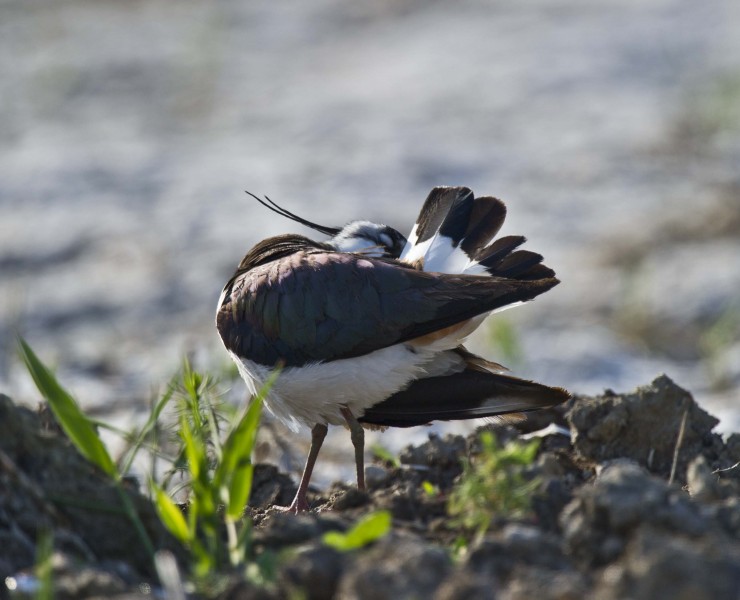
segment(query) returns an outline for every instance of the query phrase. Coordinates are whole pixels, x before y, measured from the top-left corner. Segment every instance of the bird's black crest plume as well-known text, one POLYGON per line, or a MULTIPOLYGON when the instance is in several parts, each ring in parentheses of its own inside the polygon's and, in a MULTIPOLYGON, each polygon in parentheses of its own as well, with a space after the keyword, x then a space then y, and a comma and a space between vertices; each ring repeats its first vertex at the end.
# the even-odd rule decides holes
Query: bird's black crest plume
POLYGON ((282 216, 315 230, 330 236, 338 234, 341 230, 340 228, 325 226, 309 221, 281 207, 274 202, 269 197, 265 196, 265 200, 263 200, 254 194, 246 190, 244 192, 256 200, 261 204, 272 211, 282 216))

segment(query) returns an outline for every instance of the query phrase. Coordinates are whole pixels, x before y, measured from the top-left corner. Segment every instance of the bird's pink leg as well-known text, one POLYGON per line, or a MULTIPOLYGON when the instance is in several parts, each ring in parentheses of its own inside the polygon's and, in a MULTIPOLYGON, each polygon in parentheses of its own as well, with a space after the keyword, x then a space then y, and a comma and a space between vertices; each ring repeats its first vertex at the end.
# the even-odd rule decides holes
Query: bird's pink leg
POLYGON ((311 445, 304 469, 295 498, 289 507, 276 507, 279 511, 296 513, 308 511, 309 507, 306 496, 313 469, 323 442, 327 432, 327 425, 323 424, 317 424, 312 429, 311 445))
POLYGON ((347 407, 342 407, 341 412, 350 430, 351 438, 355 451, 355 457, 357 476, 357 481, 358 489, 365 490, 364 469, 364 430, 362 426, 347 407))

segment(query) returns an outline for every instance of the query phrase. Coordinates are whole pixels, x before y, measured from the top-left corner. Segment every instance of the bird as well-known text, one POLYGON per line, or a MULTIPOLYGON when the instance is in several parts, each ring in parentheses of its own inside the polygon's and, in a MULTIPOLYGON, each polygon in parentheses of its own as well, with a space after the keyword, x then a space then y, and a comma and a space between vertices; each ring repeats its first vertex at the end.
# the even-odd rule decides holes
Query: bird
POLYGON ((469 352, 462 343, 490 314, 531 300, 560 283, 552 269, 542 264, 542 255, 518 248, 526 241, 523 236, 496 237, 508 212, 503 202, 491 196, 476 197, 467 186, 446 186, 432 188, 408 237, 388 225, 355 220, 342 227, 323 226, 302 218, 270 201, 251 196, 278 214, 330 237, 320 242, 299 234, 284 234, 264 239, 248 251, 224 287, 217 306, 216 325, 220 338, 253 396, 279 370, 263 402, 270 412, 297 433, 303 424, 311 429, 311 444, 295 498, 284 510, 296 513, 308 510, 307 490, 328 426, 347 426, 353 444, 358 488, 364 489, 364 428, 410 427, 440 421, 513 416, 559 404, 570 398, 568 391, 508 375, 504 366, 469 352))

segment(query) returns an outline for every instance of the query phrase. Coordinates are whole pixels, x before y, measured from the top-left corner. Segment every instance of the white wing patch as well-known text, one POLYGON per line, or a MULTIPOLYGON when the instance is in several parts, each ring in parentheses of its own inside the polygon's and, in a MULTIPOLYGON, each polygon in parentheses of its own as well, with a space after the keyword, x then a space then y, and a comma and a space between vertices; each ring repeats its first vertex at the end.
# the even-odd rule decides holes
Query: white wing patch
POLYGON ((469 262, 469 258, 465 252, 459 247, 454 247, 451 239, 447 237, 437 234, 433 239, 432 243, 425 255, 424 262, 424 270, 431 272, 438 272, 450 274, 457 274, 462 273, 469 262))
POLYGON ((423 258, 423 270, 427 272, 438 272, 450 274, 456 274, 463 273, 470 261, 468 257, 460 247, 454 247, 451 238, 438 234, 417 245, 417 225, 415 225, 401 254, 400 260, 412 264, 423 258))
MULTIPOLYGON (((407 238, 407 242, 399 258, 401 260, 410 263, 414 262, 415 259, 409 259, 409 254, 415 247, 416 243, 418 240, 417 229, 418 231, 418 224, 415 224, 411 232, 407 238)), ((424 255, 423 252, 415 258, 417 259, 424 255)))

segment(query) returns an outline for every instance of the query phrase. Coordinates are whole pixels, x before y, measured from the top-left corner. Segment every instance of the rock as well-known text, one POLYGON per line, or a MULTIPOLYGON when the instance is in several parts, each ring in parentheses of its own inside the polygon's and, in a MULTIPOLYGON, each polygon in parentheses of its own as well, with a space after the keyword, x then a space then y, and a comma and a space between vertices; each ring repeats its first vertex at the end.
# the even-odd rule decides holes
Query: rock
POLYGON ((517 570, 507 587, 498 594, 497 599, 502 600, 578 600, 589 597, 588 590, 588 585, 583 575, 573 570, 560 572, 544 571, 540 569, 527 567, 517 570))
POLYGON ((395 521, 403 522, 430 523, 438 518, 447 518, 446 507, 446 499, 440 496, 436 497, 430 497, 423 490, 421 486, 423 479, 418 478, 414 480, 406 481, 397 481, 385 488, 377 490, 372 498, 379 508, 391 511, 395 521))
POLYGON ((368 493, 353 486, 348 488, 341 494, 337 496, 333 503, 332 508, 336 510, 342 511, 367 505, 370 501, 370 497, 368 493))
POLYGON ((541 478, 539 489, 532 499, 532 507, 537 517, 539 525, 546 531, 555 532, 559 529, 558 519, 564 507, 572 500, 573 494, 573 486, 563 479, 554 477, 541 478))
POLYGON ((692 498, 699 502, 713 502, 721 498, 722 494, 718 476, 712 473, 704 456, 699 455, 689 464, 686 477, 688 490, 692 498))
POLYGON ((295 515, 289 513, 275 512, 266 516, 255 531, 254 540, 258 544, 273 548, 278 548, 305 543, 319 536, 327 530, 345 530, 347 526, 339 517, 326 517, 311 513, 307 513, 295 515))
MULTIPOLYGON (((34 564, 36 542, 43 531, 54 531, 54 547, 83 561, 124 561, 131 565, 140 576, 153 574, 151 561, 135 528, 123 510, 119 493, 112 480, 83 458, 67 438, 52 427, 43 428, 38 415, 26 408, 16 406, 10 398, 0 394, 0 447, 2 463, 0 473, 0 539, 4 551, 0 566, 7 571, 0 573, 1 579, 34 564)), ((148 534, 157 548, 170 550, 181 560, 185 554, 184 549, 166 532, 149 501, 133 485, 125 485, 125 490, 139 515, 148 534)))
POLYGON ((566 415, 570 425, 573 444, 578 455, 582 458, 596 462, 619 458, 633 459, 652 472, 667 478, 670 474, 683 416, 687 412, 686 426, 679 450, 677 474, 680 479, 684 478, 689 461, 699 454, 704 454, 711 463, 717 460, 722 443, 720 436, 711 432, 719 421, 699 407, 688 392, 676 385, 666 375, 661 375, 648 386, 640 387, 634 393, 621 395, 611 394, 598 397, 580 398, 566 415))
POLYGON ((217 596, 215 600, 282 600, 282 596, 280 596, 275 592, 259 585, 243 579, 234 578, 222 593, 217 596))
POLYGON ((443 487, 448 487, 454 478, 462 472, 460 458, 466 454, 466 441, 464 437, 457 435, 446 435, 443 439, 435 434, 430 434, 426 442, 417 447, 408 446, 401 453, 399 457, 401 463, 406 465, 427 467, 425 477, 434 484, 443 487))
POLYGON ((390 471, 384 467, 374 464, 365 466, 365 475, 366 485, 370 488, 376 488, 382 486, 388 479, 390 475, 390 471))
POLYGON ((593 565, 602 565, 610 562, 621 554, 632 532, 644 522, 676 532, 691 536, 699 536, 707 526, 707 522, 698 509, 682 491, 651 475, 635 464, 617 463, 603 470, 592 485, 585 485, 576 492, 574 500, 564 509, 560 519, 566 550, 581 562, 593 565))
POLYGON ((442 583, 433 597, 436 600, 496 600, 498 586, 493 579, 475 575, 465 571, 456 571, 442 583))
MULTIPOLYGON (((144 598, 142 594, 127 591, 127 584, 114 573, 104 568, 100 565, 79 564, 79 561, 63 553, 55 551, 50 557, 49 562, 51 570, 51 583, 53 590, 53 597, 62 600, 75 600, 79 598, 106 598, 126 596, 132 598, 144 598)), ((28 598, 41 596, 42 581, 38 578, 33 569, 16 574, 4 580, 5 585, 10 589, 14 590, 13 598, 28 598)), ((0 597, 5 597, 0 590, 0 597)))
POLYGON ((358 557, 353 566, 342 578, 337 597, 342 600, 370 600, 430 598, 435 592, 452 568, 447 552, 441 548, 430 545, 417 539, 405 538, 395 535, 383 539, 369 551, 358 557))
POLYGON ((125 586, 121 580, 111 573, 93 568, 87 567, 79 567, 62 574, 55 573, 53 579, 56 598, 60 600, 76 600, 80 598, 111 598, 125 591, 125 586))
POLYGON ((328 600, 334 597, 343 568, 344 562, 344 555, 331 548, 324 546, 312 546, 312 547, 298 551, 280 571, 279 579, 281 588, 285 590, 285 595, 289 597, 293 596, 301 597, 307 600, 328 600), (298 594, 298 589, 303 596, 298 594))
POLYGON ((555 454, 551 452, 543 452, 538 457, 536 463, 538 470, 538 474, 543 476, 555 478, 556 477, 561 477, 565 474, 565 470, 561 462, 555 454))
POLYGON ((280 473, 275 465, 261 464, 256 464, 254 470, 251 494, 249 500, 249 506, 257 508, 265 508, 273 505, 284 506, 289 506, 297 490, 297 486, 289 476, 283 473, 280 473))
POLYGON ((648 527, 643 527, 629 546, 623 560, 604 571, 593 597, 614 600, 629 598, 633 600, 737 600, 740 587, 740 545, 723 543, 720 539, 712 538, 697 541, 648 527))
POLYGON ((737 494, 727 499, 718 506, 716 508, 714 516, 720 526, 721 529, 740 542, 740 494, 737 494))
POLYGON ((568 560, 563 553, 560 541, 557 536, 547 533, 532 525, 509 524, 497 535, 486 538, 470 551, 463 564, 464 570, 502 582, 508 580, 517 567, 535 566, 548 571, 565 570, 569 568, 568 560))
POLYGON ((726 446, 727 453, 731 461, 737 462, 740 461, 740 433, 734 433, 727 437, 726 446))

